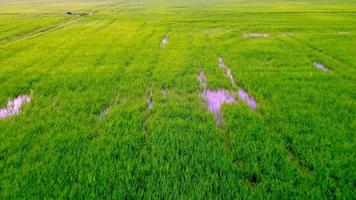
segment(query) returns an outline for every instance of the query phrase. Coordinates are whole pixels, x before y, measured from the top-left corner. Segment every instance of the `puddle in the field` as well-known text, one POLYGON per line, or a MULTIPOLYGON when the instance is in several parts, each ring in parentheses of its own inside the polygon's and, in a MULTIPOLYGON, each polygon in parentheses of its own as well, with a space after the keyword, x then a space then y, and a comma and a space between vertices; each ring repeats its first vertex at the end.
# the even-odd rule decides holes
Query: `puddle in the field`
POLYGON ((97 119, 99 121, 103 121, 104 117, 108 114, 110 110, 109 107, 105 107, 107 108, 104 108, 97 119))
POLYGON ((242 89, 244 88, 239 88, 238 91, 239 98, 245 102, 254 110, 257 108, 257 104, 254 98, 250 96, 249 95, 246 90, 242 89))
POLYGON ((21 108, 23 104, 28 103, 29 103, 31 99, 29 95, 21 95, 16 98, 12 100, 9 100, 6 107, 0 109, 0 119, 9 117, 13 115, 15 115, 19 113, 21 108))
POLYGON ((203 89, 203 91, 201 94, 202 99, 207 102, 208 111, 212 113, 213 113, 215 120, 217 125, 219 125, 223 126, 224 123, 223 118, 221 111, 223 104, 229 104, 236 103, 235 96, 228 91, 223 89, 215 90, 211 90, 207 89, 207 80, 203 71, 201 71, 197 76, 198 82, 199 80, 200 85, 203 89))
POLYGON ((207 82, 206 78, 204 74, 204 72, 200 72, 197 77, 197 78, 199 82, 201 87, 205 90, 206 90, 207 86, 207 82))
POLYGON ((168 43, 168 33, 162 40, 160 46, 162 48, 164 48, 168 43))
POLYGON ((314 66, 319 69, 323 70, 324 72, 328 72, 329 70, 329 69, 325 67, 326 66, 322 64, 317 62, 314 62, 314 66))
POLYGON ((147 106, 148 109, 151 110, 153 109, 153 95, 151 90, 150 90, 148 95, 147 106))
POLYGON ((235 97, 229 92, 225 90, 221 89, 219 90, 207 90, 202 93, 202 98, 206 100, 208 105, 208 110, 212 113, 213 113, 215 119, 217 123, 217 124, 221 124, 223 121, 223 119, 221 113, 221 109, 224 103, 225 104, 229 104, 236 103, 235 97))
POLYGON ((221 57, 218 58, 218 63, 219 67, 224 68, 228 67, 224 64, 224 63, 221 57))
POLYGON ((224 69, 226 75, 230 80, 233 86, 235 86, 235 81, 230 69, 230 68, 227 67, 223 61, 223 60, 220 56, 218 59, 218 66, 224 69))
POLYGON ((257 38, 261 37, 266 38, 270 36, 269 33, 245 33, 247 34, 242 34, 243 37, 248 37, 257 38))

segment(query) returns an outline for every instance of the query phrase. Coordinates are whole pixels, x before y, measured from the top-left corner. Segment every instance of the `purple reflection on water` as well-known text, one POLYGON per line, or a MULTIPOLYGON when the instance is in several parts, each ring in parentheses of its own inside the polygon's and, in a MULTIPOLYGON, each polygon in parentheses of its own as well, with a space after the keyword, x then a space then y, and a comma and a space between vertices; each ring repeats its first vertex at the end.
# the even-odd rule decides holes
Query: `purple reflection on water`
POLYGON ((241 99, 242 100, 248 104, 252 109, 256 109, 257 105, 255 100, 254 98, 249 96, 248 94, 244 89, 240 88, 238 90, 238 94, 241 99))
POLYGON ((30 96, 26 95, 21 95, 16 98, 16 99, 8 101, 7 107, 3 108, 0 109, 0 119, 9 117, 10 116, 15 115, 19 113, 21 108, 24 103, 29 103, 31 99, 30 96))
POLYGON ((234 96, 227 91, 222 89, 218 90, 207 90, 202 93, 202 97, 207 100, 208 106, 208 110, 213 113, 216 114, 220 113, 222 105, 225 103, 228 104, 235 103, 236 101, 234 96))
POLYGON ((329 71, 328 68, 326 68, 323 64, 316 62, 314 62, 314 66, 319 69, 321 69, 325 72, 328 72, 329 71))

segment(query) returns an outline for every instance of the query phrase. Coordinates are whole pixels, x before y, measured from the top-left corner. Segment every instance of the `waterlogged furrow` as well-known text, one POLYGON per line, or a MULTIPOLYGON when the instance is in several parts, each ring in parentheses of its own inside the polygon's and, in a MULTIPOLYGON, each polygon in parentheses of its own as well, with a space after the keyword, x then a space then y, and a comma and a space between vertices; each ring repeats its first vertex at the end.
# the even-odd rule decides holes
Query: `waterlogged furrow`
POLYGON ((245 33, 247 34, 242 34, 243 37, 245 37, 258 38, 263 37, 261 38, 266 38, 270 37, 270 34, 268 33, 245 33))
MULTIPOLYGON (((238 95, 241 100, 245 102, 254 110, 257 108, 257 104, 254 98, 248 95, 247 91, 240 87, 238 87, 238 95)), ((230 68, 228 68, 221 57, 219 57, 218 60, 218 66, 224 69, 226 75, 230 80, 233 87, 235 86, 235 80, 231 72, 230 68)))
POLYGON ((147 170, 140 172, 146 175, 140 185, 140 191, 151 191, 159 186, 161 190, 152 192, 152 197, 156 197, 163 196, 167 197, 171 196, 172 191, 178 192, 185 189, 189 193, 193 192, 194 188, 203 186, 207 182, 215 181, 224 185, 228 177, 217 178, 218 173, 222 170, 232 170, 228 168, 223 169, 218 163, 222 162, 229 166, 225 159, 220 142, 214 128, 215 124, 209 120, 210 116, 205 114, 200 108, 202 97, 196 94, 201 93, 197 87, 197 75, 200 77, 201 87, 202 91, 207 85, 207 81, 203 73, 197 73, 198 66, 196 62, 198 55, 198 49, 194 49, 198 42, 188 34, 181 31, 178 32, 174 31, 174 40, 170 40, 169 47, 164 51, 160 51, 159 61, 153 71, 153 75, 151 84, 155 91, 165 90, 165 95, 160 92, 153 92, 154 100, 154 109, 147 123, 147 129, 149 132, 149 136, 145 141, 145 148, 142 150, 143 158, 142 168, 147 170), (200 170, 202 167, 212 172, 214 176, 205 176, 206 174, 200 170), (179 177, 184 174, 186 175, 184 180, 179 177), (193 180, 199 180, 197 183, 193 180))
POLYGON ((169 34, 167 33, 163 38, 161 41, 160 46, 160 48, 164 48, 168 43, 168 38, 169 34))
POLYGON ((235 80, 231 72, 231 69, 226 66, 223 61, 221 57, 218 58, 218 63, 219 67, 223 68, 227 77, 230 79, 232 86, 235 86, 235 80))
POLYGON ((315 62, 313 63, 315 67, 324 71, 324 72, 328 72, 330 70, 323 65, 323 64, 316 62, 315 62))
POLYGON ((240 87, 238 89, 238 94, 240 99, 245 102, 254 110, 258 107, 257 106, 255 99, 248 94, 247 91, 240 87))
POLYGON ((153 108, 153 97, 152 90, 150 90, 148 91, 147 108, 148 110, 152 110, 153 108))
POLYGON ((22 108, 23 104, 25 104, 30 102, 31 98, 29 95, 21 95, 16 98, 12 100, 9 100, 6 107, 0 109, 0 119, 7 118, 11 116, 19 114, 21 110, 21 106, 22 108))
POLYGON ((203 71, 202 71, 198 74, 197 78, 201 87, 204 91, 207 89, 207 80, 203 71))
POLYGON ((200 72, 197 77, 198 81, 199 81, 200 85, 203 89, 201 96, 207 103, 208 108, 209 112, 213 113, 215 120, 217 125, 223 125, 224 123, 223 117, 221 111, 223 104, 229 104, 236 103, 235 97, 229 92, 223 89, 217 90, 211 90, 207 89, 207 80, 204 74, 204 72, 200 72))

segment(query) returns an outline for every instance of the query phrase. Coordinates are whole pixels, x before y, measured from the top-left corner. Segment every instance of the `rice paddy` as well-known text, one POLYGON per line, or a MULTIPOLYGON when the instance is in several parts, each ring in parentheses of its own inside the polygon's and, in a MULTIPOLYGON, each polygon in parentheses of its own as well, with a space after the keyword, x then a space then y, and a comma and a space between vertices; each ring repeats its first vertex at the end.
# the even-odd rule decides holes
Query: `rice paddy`
POLYGON ((356 2, 352 0, 303 0, 299 1, 279 0, 264 1, 250 0, 198 0, 192 1, 140 0, 136 1, 106 0, 53 1, 49 0, 0 0, 0 199, 279 199, 354 199, 356 195, 356 101, 356 2))

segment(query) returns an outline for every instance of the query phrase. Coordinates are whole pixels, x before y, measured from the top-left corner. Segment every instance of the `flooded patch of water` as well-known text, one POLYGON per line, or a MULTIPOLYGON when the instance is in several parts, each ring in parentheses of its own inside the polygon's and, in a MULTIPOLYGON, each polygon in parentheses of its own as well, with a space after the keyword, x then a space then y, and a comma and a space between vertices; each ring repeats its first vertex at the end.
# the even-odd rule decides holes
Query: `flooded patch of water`
POLYGON ((227 67, 224 63, 222 58, 220 56, 218 59, 218 66, 222 68, 226 68, 227 67))
POLYGON ((31 99, 29 95, 21 95, 16 98, 12 100, 9 100, 6 107, 0 109, 0 119, 9 117, 13 115, 15 115, 19 113, 21 108, 24 103, 29 103, 31 99))
POLYGON ((153 97, 152 90, 150 90, 148 95, 147 106, 148 110, 152 110, 153 108, 153 97))
POLYGON ((266 38, 270 36, 269 33, 245 33, 247 34, 242 34, 243 37, 250 37, 255 38, 262 37, 266 38))
POLYGON ((238 91, 239 98, 245 102, 254 110, 257 108, 257 104, 254 98, 250 96, 249 95, 243 88, 239 88, 238 91))
POLYGON ((168 33, 161 41, 160 48, 164 48, 168 43, 168 33))
POLYGON ((221 113, 221 109, 224 103, 225 104, 229 104, 236 103, 236 101, 234 95, 233 95, 227 91, 222 89, 218 90, 207 90, 202 93, 202 98, 207 101, 208 107, 209 112, 213 113, 215 119, 217 124, 221 124, 223 123, 223 119, 221 113))
POLYGON ((233 86, 235 86, 235 81, 230 69, 230 68, 227 67, 223 61, 223 60, 220 56, 218 59, 218 66, 224 69, 225 71, 226 76, 229 78, 233 86))
POLYGON ((233 86, 235 86, 235 81, 233 77, 230 69, 228 67, 227 69, 226 67, 225 72, 227 76, 230 80, 233 86))
POLYGON ((316 62, 314 62, 314 66, 319 69, 324 70, 322 71, 327 72, 330 70, 323 65, 323 64, 316 62))
POLYGON ((104 108, 97 119, 97 120, 101 122, 102 120, 103 122, 104 117, 108 114, 110 110, 109 107, 105 107, 107 108, 104 108))

